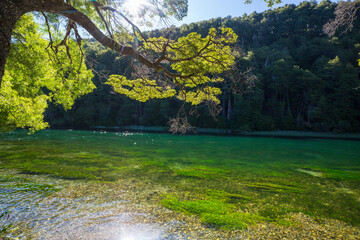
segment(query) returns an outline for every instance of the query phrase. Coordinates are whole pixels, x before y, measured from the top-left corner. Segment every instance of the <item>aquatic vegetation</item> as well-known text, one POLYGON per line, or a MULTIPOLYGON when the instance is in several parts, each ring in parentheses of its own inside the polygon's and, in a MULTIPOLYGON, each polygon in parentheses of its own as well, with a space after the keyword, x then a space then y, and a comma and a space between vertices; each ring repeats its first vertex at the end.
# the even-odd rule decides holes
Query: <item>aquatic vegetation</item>
POLYGON ((300 187, 290 185, 273 183, 271 182, 262 182, 256 181, 258 182, 248 182, 244 183, 244 187, 245 186, 248 188, 253 188, 260 191, 279 192, 292 192, 299 193, 303 191, 300 187))
POLYGON ((176 169, 175 172, 177 176, 192 178, 201 179, 219 178, 223 178, 226 177, 226 173, 228 172, 223 169, 219 168, 213 168, 205 166, 197 166, 189 168, 176 169))
MULTIPOLYGON (((75 179, 84 181, 88 184, 103 183, 118 185, 124 180, 133 179, 147 184, 148 189, 144 198, 178 212, 197 216, 204 224, 221 229, 242 229, 255 224, 268 222, 283 226, 292 226, 294 223, 289 216, 298 213, 303 213, 318 219, 335 219, 360 226, 360 150, 356 141, 325 140, 303 140, 235 137, 195 136, 179 136, 160 134, 125 134, 81 131, 42 131, 30 136, 17 132, 5 135, 0 142, 0 169, 16 169, 22 173, 47 175, 56 179, 75 179), (151 188, 156 185, 166 190, 161 191, 151 188)), ((57 189, 46 183, 28 181, 20 175, 5 174, 0 176, 2 187, 17 189, 21 191, 37 191, 51 194, 57 189)))
POLYGON ((16 183, 18 184, 3 186, 4 187, 11 188, 16 191, 33 192, 40 192, 46 194, 50 194, 56 191, 57 191, 61 190, 57 188, 52 185, 48 184, 30 183, 16 183))
POLYGON ((0 181, 1 185, 0 190, 1 193, 1 189, 8 189, 12 192, 35 192, 40 193, 45 195, 49 195, 60 190, 59 188, 51 184, 34 182, 26 177, 13 175, 14 173, 11 174, 7 173, 1 173, 0 176, 0 181))
POLYGON ((260 216, 250 213, 243 212, 236 209, 234 205, 215 200, 210 201, 208 200, 181 201, 177 200, 175 196, 169 196, 162 200, 162 204, 167 207, 177 211, 181 211, 190 214, 194 214, 198 215, 203 222, 211 226, 218 227, 226 229, 244 229, 250 224, 256 223, 262 219, 260 216))

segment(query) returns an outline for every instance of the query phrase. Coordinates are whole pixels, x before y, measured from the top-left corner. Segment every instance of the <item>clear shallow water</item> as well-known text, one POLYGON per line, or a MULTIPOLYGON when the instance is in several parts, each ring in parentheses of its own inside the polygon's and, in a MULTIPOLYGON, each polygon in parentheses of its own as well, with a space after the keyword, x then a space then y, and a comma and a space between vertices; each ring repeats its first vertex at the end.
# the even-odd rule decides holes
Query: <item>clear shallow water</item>
MULTIPOLYGON (((213 136, 178 136, 163 134, 122 133, 83 131, 44 131, 31 135, 19 132, 2 135, 0 142, 0 166, 3 170, 0 174, 0 208, 11 213, 10 219, 0 224, 13 223, 15 230, 10 234, 21 238, 56 239, 185 239, 188 235, 176 230, 182 223, 172 216, 173 212, 160 206, 163 200, 169 197, 178 197, 176 204, 187 203, 192 201, 221 204, 233 211, 245 211, 257 213, 263 221, 277 221, 282 212, 303 212, 310 215, 341 220, 356 225, 360 225, 360 145, 358 141, 318 140, 302 140, 271 138, 223 137, 213 136), (274 209, 271 202, 275 202, 280 209, 269 213, 268 209, 274 209), (20 172, 9 171, 5 169, 16 169, 20 172), (18 173, 37 174, 32 176, 18 173)), ((194 210, 186 205, 179 205, 181 211, 197 215, 206 224, 215 225, 217 221, 207 222, 206 207, 200 206, 194 210)), ((169 205, 162 204, 179 211, 179 206, 169 205)), ((226 217, 227 213, 219 212, 226 217)))
MULTIPOLYGON (((156 222, 151 214, 152 206, 141 207, 138 203, 133 201, 137 199, 127 191, 116 189, 112 190, 100 183, 87 183, 83 181, 74 181, 54 179, 42 176, 21 175, 21 179, 9 179, 0 186, 0 206, 10 214, 9 218, 1 219, 0 226, 13 225, 6 236, 22 239, 107 239, 120 239, 124 240, 135 239, 153 240, 158 239, 167 239, 164 226, 156 222), (39 186, 45 186, 49 184, 55 185, 58 190, 46 189, 39 190, 39 186)), ((2 175, 13 176, 16 172, 2 171, 2 175)), ((176 227, 176 222, 169 227, 176 227)), ((185 235, 179 239, 185 239, 185 235)))

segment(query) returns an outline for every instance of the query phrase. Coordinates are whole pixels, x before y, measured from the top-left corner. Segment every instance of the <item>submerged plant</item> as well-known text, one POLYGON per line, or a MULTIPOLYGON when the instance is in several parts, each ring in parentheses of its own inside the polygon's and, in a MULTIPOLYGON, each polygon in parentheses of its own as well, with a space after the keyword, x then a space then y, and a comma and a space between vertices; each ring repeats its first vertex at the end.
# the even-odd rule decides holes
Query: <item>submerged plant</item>
POLYGON ((253 224, 264 219, 260 216, 255 214, 240 211, 234 207, 236 206, 217 200, 202 200, 184 201, 180 201, 174 196, 169 196, 162 200, 162 204, 167 207, 174 210, 184 212, 188 214, 194 214, 198 215, 203 222, 207 225, 229 230, 234 229, 245 229, 249 224, 253 224))

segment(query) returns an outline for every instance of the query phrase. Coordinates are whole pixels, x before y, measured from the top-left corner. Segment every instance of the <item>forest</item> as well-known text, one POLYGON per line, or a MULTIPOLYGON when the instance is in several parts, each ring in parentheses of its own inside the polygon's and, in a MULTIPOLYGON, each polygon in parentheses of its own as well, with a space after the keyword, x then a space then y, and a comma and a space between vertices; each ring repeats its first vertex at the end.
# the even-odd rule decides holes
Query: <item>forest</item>
POLYGON ((144 126, 168 126, 170 119, 178 115, 179 110, 183 107, 191 125, 197 127, 227 129, 231 131, 268 131, 285 130, 339 132, 360 132, 360 78, 358 62, 360 47, 359 21, 355 22, 352 31, 340 32, 331 38, 323 32, 323 26, 334 17, 334 10, 337 4, 330 1, 317 2, 303 2, 298 5, 289 5, 259 13, 235 17, 217 18, 163 30, 156 30, 144 33, 150 37, 167 36, 174 39, 196 31, 205 37, 210 28, 231 27, 239 37, 233 47, 236 63, 232 70, 221 75, 226 80, 218 85, 222 89, 220 108, 216 110, 218 114, 214 117, 205 104, 195 107, 175 99, 154 99, 142 103, 113 92, 112 87, 105 84, 106 77, 113 74, 132 75, 131 62, 126 58, 121 58, 113 51, 105 48, 97 42, 90 39, 86 40, 85 49, 88 63, 91 63, 95 73, 93 81, 97 89, 77 100, 71 109, 66 111, 62 107, 52 103, 45 112, 45 120, 54 128, 87 128, 95 126, 120 127, 133 125, 144 126))

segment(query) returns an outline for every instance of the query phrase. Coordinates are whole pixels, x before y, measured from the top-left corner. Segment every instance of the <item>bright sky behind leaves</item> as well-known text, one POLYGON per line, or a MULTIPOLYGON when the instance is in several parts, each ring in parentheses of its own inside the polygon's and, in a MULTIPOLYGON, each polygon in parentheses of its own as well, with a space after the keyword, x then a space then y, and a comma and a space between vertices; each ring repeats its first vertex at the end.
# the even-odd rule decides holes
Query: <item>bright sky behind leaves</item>
MULTIPOLYGON (((255 0, 250 4, 244 4, 245 0, 188 0, 188 16, 184 18, 182 22, 173 22, 174 25, 179 26, 183 24, 188 24, 194 22, 198 22, 204 20, 208 20, 212 18, 232 16, 233 17, 237 17, 241 16, 245 13, 250 14, 255 11, 259 13, 269 9, 264 1, 265 0, 255 0)), ((287 4, 293 4, 297 5, 303 1, 295 0, 283 0, 283 4, 277 4, 272 8, 276 8, 287 4)))

